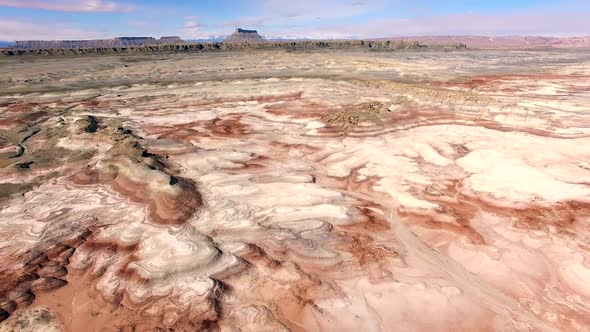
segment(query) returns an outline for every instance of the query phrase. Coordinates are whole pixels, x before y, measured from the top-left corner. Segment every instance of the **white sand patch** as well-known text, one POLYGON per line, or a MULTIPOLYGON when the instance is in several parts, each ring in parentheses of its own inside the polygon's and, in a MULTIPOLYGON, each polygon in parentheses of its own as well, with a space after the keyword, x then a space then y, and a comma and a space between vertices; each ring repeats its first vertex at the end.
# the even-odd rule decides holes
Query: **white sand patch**
POLYGON ((465 171, 472 174, 467 181, 472 190, 491 194, 496 198, 519 202, 527 201, 539 197, 551 202, 557 202, 571 199, 590 198, 590 190, 587 186, 567 183, 557 180, 547 173, 528 164, 521 158, 492 149, 475 150, 465 157, 457 160, 457 165, 461 166, 465 171))

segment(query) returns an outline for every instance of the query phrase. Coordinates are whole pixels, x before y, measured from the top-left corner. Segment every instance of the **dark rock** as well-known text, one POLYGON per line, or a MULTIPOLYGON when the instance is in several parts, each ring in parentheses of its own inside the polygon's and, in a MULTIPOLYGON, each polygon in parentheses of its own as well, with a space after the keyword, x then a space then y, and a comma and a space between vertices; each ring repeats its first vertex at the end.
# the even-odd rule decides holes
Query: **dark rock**
MULTIPOLYGON (((205 42, 178 44, 169 44, 123 47, 71 48, 73 49, 57 48, 35 49, 24 49, 18 50, 0 49, 0 55, 9 56, 59 56, 109 54, 139 54, 159 52, 165 53, 176 52, 199 52, 255 50, 271 50, 276 49, 290 51, 320 49, 336 49, 375 50, 390 51, 408 49, 416 49, 427 48, 427 46, 416 42, 373 41, 369 42, 361 40, 328 40, 324 41, 318 40, 296 41, 269 41, 259 40, 255 42, 249 40, 242 42, 238 41, 205 43, 205 42)), ((444 46, 436 46, 440 48, 444 46)))
POLYGON ((85 130, 88 133, 94 133, 97 131, 98 127, 98 123, 97 119, 93 116, 90 116, 90 114, 87 118, 88 124, 85 130))
POLYGON ((9 317, 9 313, 6 310, 0 309, 0 322, 1 322, 8 318, 9 317))
POLYGON ((16 166, 22 169, 29 169, 31 164, 35 163, 32 161, 26 161, 28 162, 18 163, 17 162, 16 166))

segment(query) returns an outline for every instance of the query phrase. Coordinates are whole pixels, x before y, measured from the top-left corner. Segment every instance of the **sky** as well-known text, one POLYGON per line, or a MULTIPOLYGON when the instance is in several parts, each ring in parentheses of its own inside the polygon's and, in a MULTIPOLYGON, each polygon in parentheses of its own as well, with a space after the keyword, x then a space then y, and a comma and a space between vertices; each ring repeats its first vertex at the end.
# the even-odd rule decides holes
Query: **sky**
POLYGON ((444 35, 480 35, 495 36, 518 35, 553 36, 590 36, 590 0, 448 0, 444 1, 428 0, 193 0, 0 0, 0 40, 9 41, 35 39, 51 40, 66 39, 87 39, 110 38, 118 36, 179 36, 185 39, 192 39, 231 34, 236 27, 256 29, 263 35, 277 37, 340 38, 369 38, 405 36, 444 35))

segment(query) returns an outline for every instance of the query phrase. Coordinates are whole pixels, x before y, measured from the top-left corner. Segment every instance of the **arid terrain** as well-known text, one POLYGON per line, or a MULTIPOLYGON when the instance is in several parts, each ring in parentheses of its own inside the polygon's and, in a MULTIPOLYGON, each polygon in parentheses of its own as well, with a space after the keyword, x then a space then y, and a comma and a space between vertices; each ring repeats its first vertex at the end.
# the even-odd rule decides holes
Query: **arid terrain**
POLYGON ((551 48, 564 49, 590 49, 590 36, 568 37, 554 37, 532 36, 473 36, 467 35, 465 36, 416 36, 385 38, 375 40, 387 40, 391 41, 408 40, 412 40, 429 45, 447 45, 459 43, 467 45, 468 48, 489 49, 534 49, 543 48, 547 49, 551 48))
POLYGON ((590 331, 590 51, 367 51, 273 50, 247 52, 0 58, 0 321, 1 331, 590 331))

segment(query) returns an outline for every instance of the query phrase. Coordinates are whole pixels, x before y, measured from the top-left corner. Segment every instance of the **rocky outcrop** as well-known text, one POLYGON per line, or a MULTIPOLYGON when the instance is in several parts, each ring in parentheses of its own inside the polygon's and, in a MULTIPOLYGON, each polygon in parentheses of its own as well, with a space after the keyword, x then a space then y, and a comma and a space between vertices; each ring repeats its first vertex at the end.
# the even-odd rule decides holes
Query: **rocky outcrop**
MULTIPOLYGON (((0 55, 10 56, 25 55, 72 55, 95 54, 131 54, 161 52, 191 52, 214 51, 259 50, 281 49, 290 51, 314 49, 366 49, 379 51, 411 49, 420 49, 429 47, 418 42, 410 41, 374 41, 352 40, 329 40, 325 41, 318 40, 314 41, 266 42, 261 43, 243 42, 188 43, 122 47, 73 48, 50 48, 28 49, 0 49, 0 55)), ((463 48, 464 45, 456 44, 451 45, 437 45, 436 48, 463 48)))
POLYGON ((103 184, 108 184, 116 191, 125 197, 129 197, 131 201, 146 204, 150 221, 157 224, 180 224, 190 218, 201 205, 201 197, 193 183, 185 179, 173 176, 148 164, 135 161, 127 157, 119 157, 108 160, 101 161, 94 167, 85 169, 72 178, 73 182, 80 185, 103 184))
POLYGON ((493 49, 524 49, 547 48, 574 48, 579 49, 590 48, 590 37, 554 37, 532 36, 497 36, 493 37, 487 36, 418 36, 414 37, 399 37, 376 39, 377 40, 388 40, 397 42, 405 40, 412 40, 429 45, 438 45, 463 44, 470 48, 493 49))
POLYGON ((257 32, 256 30, 249 30, 237 28, 234 33, 226 38, 223 42, 230 43, 260 43, 265 41, 257 32))
POLYGON ((16 41, 14 47, 12 48, 22 50, 37 49, 64 49, 87 48, 116 47, 144 46, 149 45, 157 45, 182 43, 184 41, 180 37, 172 36, 166 36, 159 39, 156 39, 152 37, 119 37, 111 39, 85 40, 66 40, 44 41, 39 40, 21 41, 16 41))
POLYGON ((169 44, 182 43, 184 42, 180 37, 176 36, 162 36, 158 41, 159 44, 169 44))

